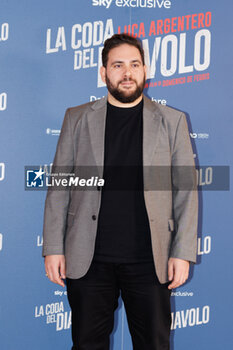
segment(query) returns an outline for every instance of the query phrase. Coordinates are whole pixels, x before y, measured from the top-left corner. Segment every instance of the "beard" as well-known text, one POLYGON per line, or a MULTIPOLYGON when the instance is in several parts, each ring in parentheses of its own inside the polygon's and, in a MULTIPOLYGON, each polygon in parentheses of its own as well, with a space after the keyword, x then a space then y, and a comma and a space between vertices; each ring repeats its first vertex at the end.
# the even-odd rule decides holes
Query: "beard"
POLYGON ((141 84, 138 84, 136 80, 130 78, 126 78, 117 83, 117 86, 114 86, 111 82, 106 73, 106 83, 108 90, 115 99, 123 103, 131 103, 135 101, 136 99, 140 97, 143 91, 145 83, 145 76, 144 74, 143 80, 141 84), (126 89, 127 90, 121 90, 119 87, 120 83, 124 82, 125 81, 131 81, 135 83, 136 85, 136 89, 131 92, 126 89))

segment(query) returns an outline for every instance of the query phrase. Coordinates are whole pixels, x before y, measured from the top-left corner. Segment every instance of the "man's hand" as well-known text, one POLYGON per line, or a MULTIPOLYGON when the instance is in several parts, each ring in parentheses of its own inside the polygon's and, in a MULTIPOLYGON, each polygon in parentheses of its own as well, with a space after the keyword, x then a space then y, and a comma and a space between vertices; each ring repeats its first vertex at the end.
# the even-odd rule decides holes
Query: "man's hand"
POLYGON ((169 258, 168 263, 168 277, 169 281, 173 281, 169 284, 168 289, 170 289, 176 288, 182 285, 187 280, 189 272, 189 261, 177 258, 169 258))
POLYGON ((48 277, 51 281, 60 285, 63 287, 65 286, 63 279, 67 278, 66 277, 65 272, 65 256, 63 255, 49 255, 45 257, 45 270, 48 277))

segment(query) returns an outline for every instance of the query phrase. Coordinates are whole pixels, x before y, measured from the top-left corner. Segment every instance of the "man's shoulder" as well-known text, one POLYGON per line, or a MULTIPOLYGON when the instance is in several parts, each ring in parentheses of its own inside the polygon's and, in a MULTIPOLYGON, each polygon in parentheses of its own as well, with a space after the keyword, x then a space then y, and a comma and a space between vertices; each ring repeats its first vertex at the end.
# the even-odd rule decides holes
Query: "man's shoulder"
POLYGON ((181 117, 185 115, 181 110, 176 109, 173 107, 165 105, 163 105, 155 101, 154 101, 147 97, 145 97, 145 101, 147 106, 151 111, 151 112, 157 116, 158 116, 164 120, 169 123, 177 123, 181 117))
POLYGON ((79 114, 85 112, 91 111, 93 104, 97 101, 91 101, 93 102, 88 102, 83 104, 71 107, 68 108, 70 114, 72 115, 79 114))
POLYGON ((106 105, 106 97, 104 97, 96 101, 94 101, 88 102, 83 104, 68 108, 67 111, 68 111, 71 118, 73 119, 79 118, 86 114, 102 107, 105 105, 106 105))

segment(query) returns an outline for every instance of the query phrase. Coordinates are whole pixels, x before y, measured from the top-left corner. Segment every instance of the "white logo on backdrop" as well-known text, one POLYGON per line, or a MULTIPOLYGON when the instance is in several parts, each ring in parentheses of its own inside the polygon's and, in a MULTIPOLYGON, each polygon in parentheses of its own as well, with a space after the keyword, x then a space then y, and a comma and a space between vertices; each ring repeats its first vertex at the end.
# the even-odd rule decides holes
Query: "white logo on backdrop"
POLYGON ((120 7, 145 8, 161 8, 170 9, 172 4, 170 0, 114 0, 92 0, 92 5, 95 6, 102 6, 106 8, 107 9, 109 9, 112 4, 115 4, 115 6, 120 7))
POLYGON ((167 100, 163 99, 156 99, 152 97, 151 100, 163 105, 167 105, 167 100))
MULTIPOLYGON (((133 33, 138 37, 142 39, 142 44, 145 54, 145 63, 148 68, 147 73, 147 79, 155 79, 158 69, 160 75, 167 79, 147 82, 148 87, 160 86, 164 87, 187 83, 195 83, 209 79, 209 73, 199 74, 209 67, 211 58, 211 32, 203 27, 211 27, 212 16, 211 12, 206 12, 203 18, 203 13, 169 18, 163 20, 151 21, 147 32, 142 21, 139 26, 136 22, 134 24, 114 27, 113 18, 109 18, 105 21, 99 21, 80 23, 74 24, 71 29, 67 29, 63 26, 56 28, 48 28, 46 38, 46 54, 53 54, 71 49, 74 49, 73 68, 76 72, 81 69, 90 69, 95 68, 97 73, 97 87, 101 87, 105 86, 100 77, 99 69, 102 64, 102 58, 101 58, 104 41, 115 33, 126 32, 133 33), (186 65, 186 58, 187 54, 186 47, 190 38, 186 32, 178 34, 181 31, 195 30, 200 28, 192 39, 193 55, 193 65, 186 65), (185 77, 180 75, 186 73, 191 73, 196 71, 200 73, 185 77), (148 37, 155 36, 155 40, 151 42, 148 37), (179 77, 171 79, 169 78, 177 73, 179 77), (183 27, 178 26, 179 23, 184 23, 183 27), (192 23, 199 23, 198 25, 192 26, 192 23)), ((208 134, 201 133, 198 138, 208 138, 208 134)))
POLYGON ((4 180, 5 176, 5 163, 0 163, 0 181, 4 180))
POLYGON ((60 130, 58 129, 53 129, 47 128, 46 130, 46 134, 54 136, 59 136, 60 134, 60 130))
POLYGON ((173 292, 172 291, 171 296, 180 297, 178 296, 183 297, 191 297, 195 294, 193 292, 189 292, 185 291, 186 292, 176 291, 178 292, 173 292))
POLYGON ((4 41, 8 40, 9 36, 9 25, 8 23, 4 23, 0 25, 0 41, 4 41))
POLYGON ((39 235, 37 237, 37 247, 39 247, 43 246, 43 237, 39 235))
POLYGON ((207 236, 203 238, 198 238, 197 253, 199 255, 209 254, 211 251, 211 236, 207 236))
POLYGON ((173 312, 171 314, 172 321, 171 325, 171 329, 173 330, 177 328, 183 328, 201 325, 209 323, 210 317, 210 305, 205 305, 207 306, 194 308, 173 312))
POLYGON ((213 175, 214 171, 213 167, 209 167, 203 168, 200 167, 199 169, 196 169, 197 179, 197 184, 200 186, 211 185, 213 182, 213 175))
POLYGON ((67 295, 67 291, 60 290, 56 290, 55 292, 54 290, 54 295, 57 296, 63 297, 61 296, 65 295, 66 296, 67 295))
POLYGON ((7 106, 7 94, 4 92, 0 94, 0 111, 2 111, 6 110, 7 106))
POLYGON ((207 133, 190 133, 190 137, 196 139, 194 138, 203 139, 207 139, 209 138, 209 134, 207 133))
POLYGON ((60 331, 65 330, 70 328, 71 324, 71 311, 65 311, 65 309, 63 301, 59 301, 61 302, 48 303, 50 304, 43 305, 39 305, 35 306, 34 317, 37 318, 45 318, 46 325, 47 324, 55 324, 56 330, 56 331, 60 331))

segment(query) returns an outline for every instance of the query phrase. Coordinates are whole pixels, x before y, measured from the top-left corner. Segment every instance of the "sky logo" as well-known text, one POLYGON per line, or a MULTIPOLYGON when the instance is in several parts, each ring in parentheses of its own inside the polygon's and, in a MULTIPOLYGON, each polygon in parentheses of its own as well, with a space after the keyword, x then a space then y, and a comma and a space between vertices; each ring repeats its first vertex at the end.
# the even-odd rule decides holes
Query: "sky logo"
POLYGON ((110 6, 112 2, 112 0, 92 0, 92 5, 95 6, 103 6, 107 8, 107 10, 110 6))
MULTIPOLYGON (((170 9, 171 7, 171 1, 169 0, 115 0, 114 3, 117 7, 129 7, 136 8, 134 7, 143 8, 161 8, 170 9)), ((106 8, 108 10, 114 0, 92 0, 92 5, 95 6, 102 6, 106 8)))

